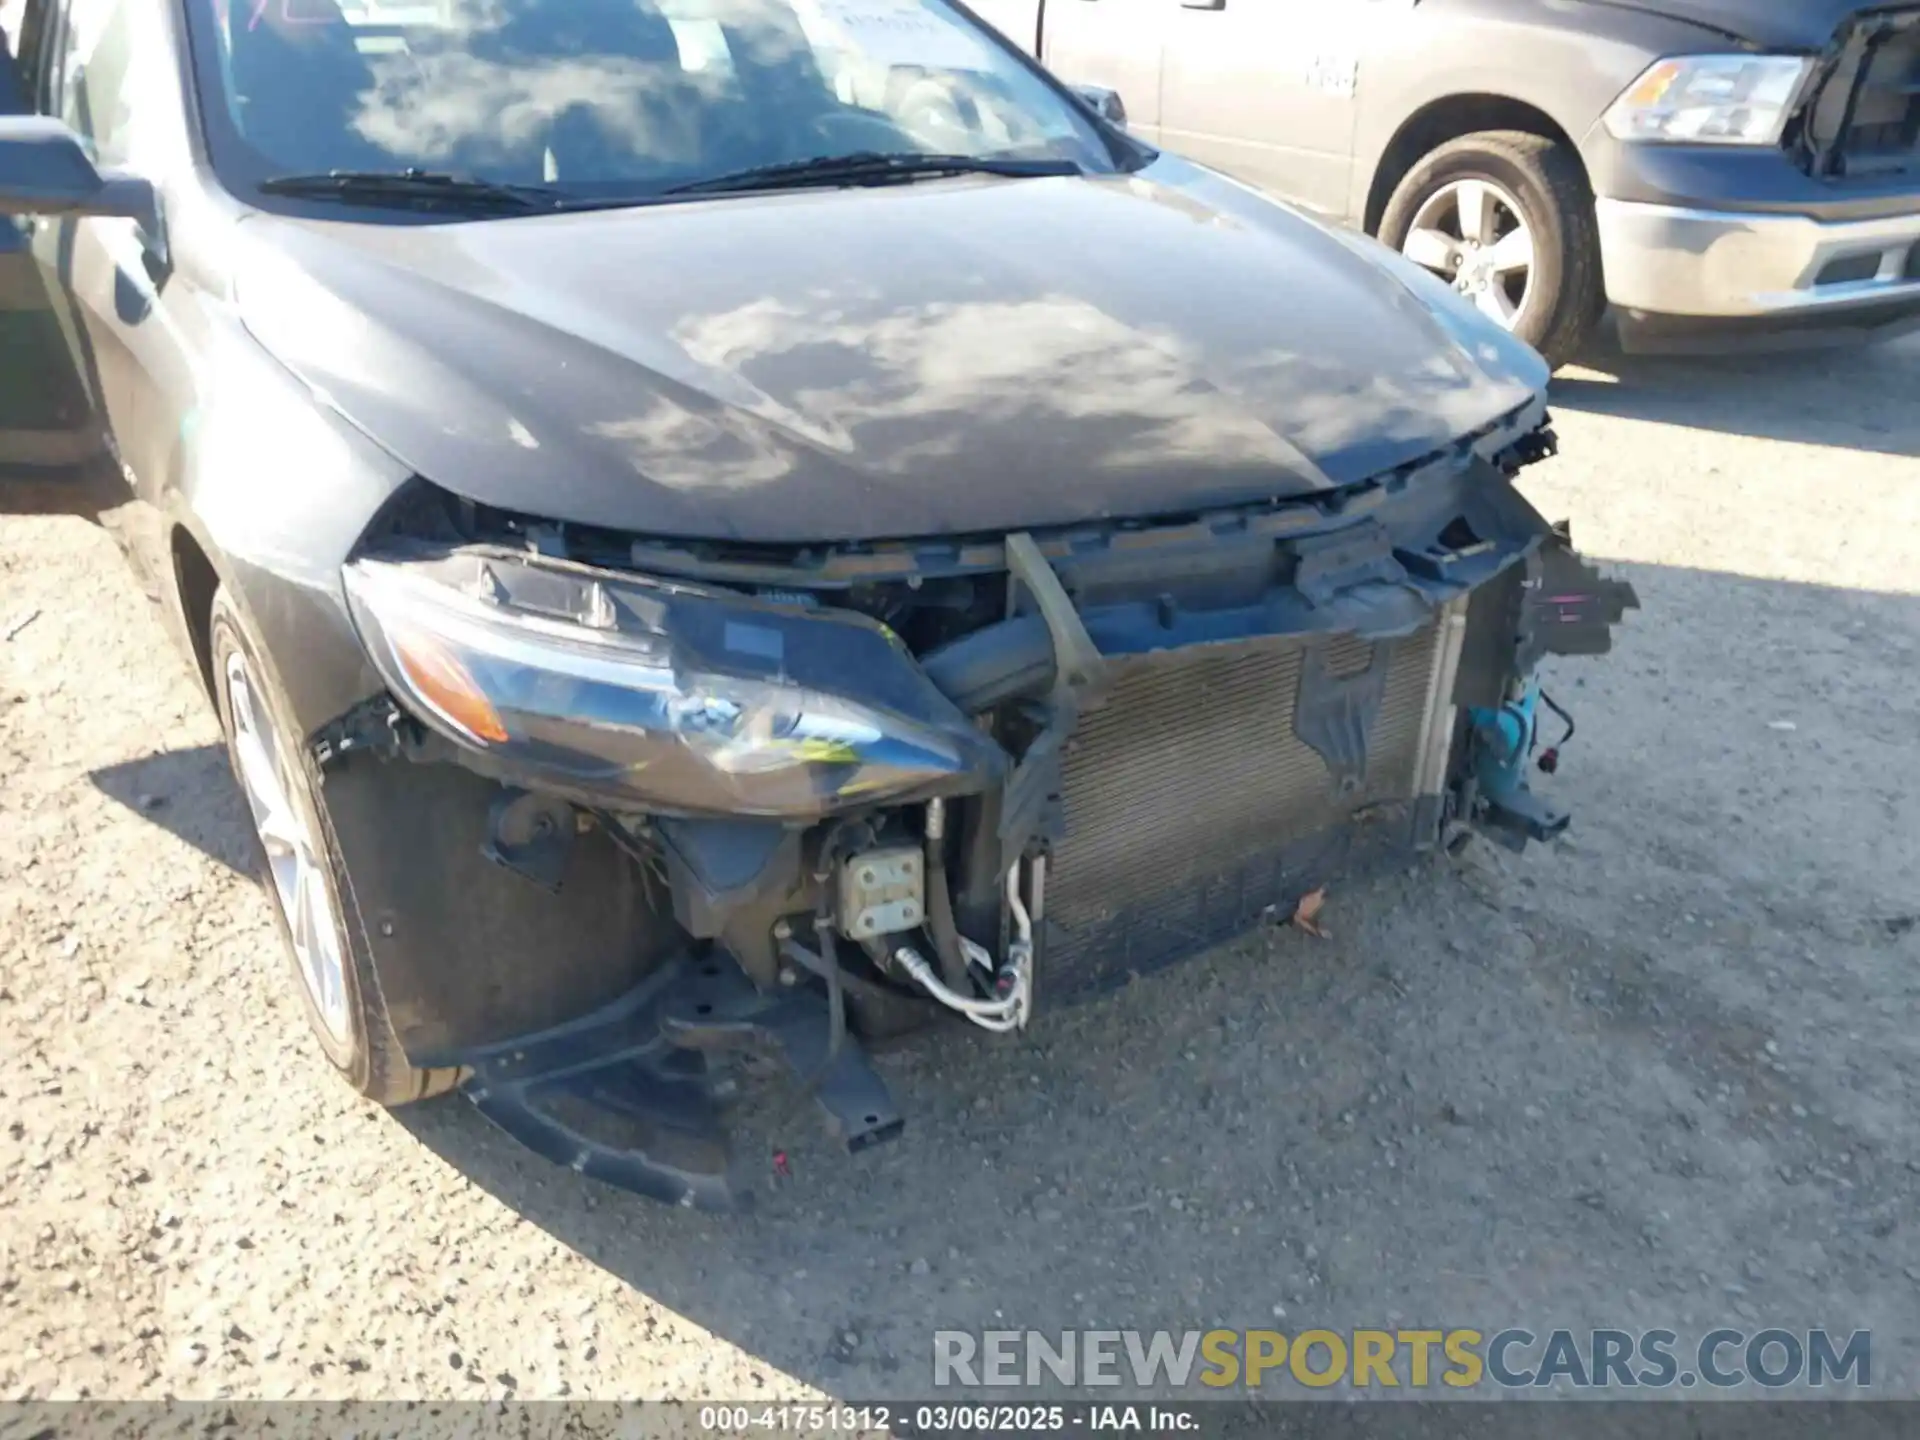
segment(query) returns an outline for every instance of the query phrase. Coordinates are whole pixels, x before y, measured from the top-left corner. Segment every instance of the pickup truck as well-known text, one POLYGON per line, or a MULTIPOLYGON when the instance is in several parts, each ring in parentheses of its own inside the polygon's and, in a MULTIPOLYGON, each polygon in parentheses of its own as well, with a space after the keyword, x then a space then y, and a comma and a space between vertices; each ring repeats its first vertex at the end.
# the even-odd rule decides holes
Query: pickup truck
POLYGON ((1135 134, 1332 219, 1359 227, 1446 279, 1555 362, 1573 356, 1612 302, 1625 348, 1711 350, 1881 336, 1920 324, 1920 5, 1857 5, 1854 0, 973 0, 976 12, 1070 83, 1114 91, 1135 134))

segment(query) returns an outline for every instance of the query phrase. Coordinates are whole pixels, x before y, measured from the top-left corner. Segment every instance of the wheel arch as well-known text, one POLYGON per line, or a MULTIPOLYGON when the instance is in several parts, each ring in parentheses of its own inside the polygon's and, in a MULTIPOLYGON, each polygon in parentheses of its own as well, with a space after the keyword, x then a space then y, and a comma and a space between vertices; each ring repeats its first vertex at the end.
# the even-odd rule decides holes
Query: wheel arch
POLYGON ((216 693, 213 666, 211 627, 214 596, 221 583, 219 574, 205 549, 187 526, 175 523, 169 536, 169 550, 178 606, 192 654, 209 697, 216 693))
POLYGON ((1487 92, 1454 93, 1428 102, 1408 116, 1390 138, 1374 168, 1362 216, 1365 233, 1376 235, 1393 192, 1421 158, 1440 146, 1468 135, 1485 131, 1521 131, 1561 143, 1578 164, 1591 189, 1591 179, 1576 141, 1560 123, 1538 106, 1511 96, 1487 92))

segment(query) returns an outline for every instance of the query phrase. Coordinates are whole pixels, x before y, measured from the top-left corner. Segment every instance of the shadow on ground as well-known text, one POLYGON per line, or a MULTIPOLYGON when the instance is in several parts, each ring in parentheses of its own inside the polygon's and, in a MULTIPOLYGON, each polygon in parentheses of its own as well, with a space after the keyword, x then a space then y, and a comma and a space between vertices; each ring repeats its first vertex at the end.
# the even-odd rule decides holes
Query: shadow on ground
POLYGON ((88 778, 102 793, 237 873, 254 873, 254 853, 243 799, 233 779, 224 748, 213 744, 184 750, 159 753, 92 772, 88 778))
POLYGON ((1865 347, 1706 358, 1631 356, 1608 343, 1597 343, 1579 362, 1557 374, 1550 389, 1556 408, 1767 439, 1920 458, 1920 411, 1910 390, 1920 357, 1920 336, 1865 347))

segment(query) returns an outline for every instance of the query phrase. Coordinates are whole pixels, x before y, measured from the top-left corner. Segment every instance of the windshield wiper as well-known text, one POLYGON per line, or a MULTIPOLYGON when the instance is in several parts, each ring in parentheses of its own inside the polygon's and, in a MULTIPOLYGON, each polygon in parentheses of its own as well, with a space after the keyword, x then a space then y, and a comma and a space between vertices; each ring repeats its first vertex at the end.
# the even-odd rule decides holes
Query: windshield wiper
POLYGON ((500 211, 531 211, 563 208, 567 197, 559 190, 540 186, 511 184, 451 173, 412 168, 394 171, 338 170, 271 177, 259 183, 258 189, 269 194, 335 199, 344 203, 430 205, 500 211))
POLYGON ((668 187, 663 194, 765 190, 840 185, 882 184, 909 179, 977 173, 1011 177, 1069 176, 1084 173, 1081 166, 1070 160, 972 156, 959 154, 858 152, 751 167, 668 187))

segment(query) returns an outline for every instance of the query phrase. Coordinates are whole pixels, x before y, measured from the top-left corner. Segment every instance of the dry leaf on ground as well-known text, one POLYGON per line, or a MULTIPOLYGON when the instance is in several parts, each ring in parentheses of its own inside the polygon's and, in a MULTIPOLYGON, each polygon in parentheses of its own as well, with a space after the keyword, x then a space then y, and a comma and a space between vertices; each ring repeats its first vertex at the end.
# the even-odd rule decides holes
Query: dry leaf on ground
POLYGON ((1330 933, 1319 924, 1318 918, 1326 900, 1326 888, 1322 886, 1308 893, 1300 899, 1291 918, 1291 924, 1316 938, 1331 939, 1330 933))

